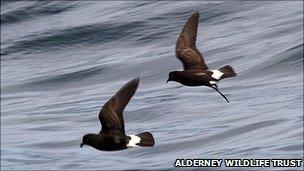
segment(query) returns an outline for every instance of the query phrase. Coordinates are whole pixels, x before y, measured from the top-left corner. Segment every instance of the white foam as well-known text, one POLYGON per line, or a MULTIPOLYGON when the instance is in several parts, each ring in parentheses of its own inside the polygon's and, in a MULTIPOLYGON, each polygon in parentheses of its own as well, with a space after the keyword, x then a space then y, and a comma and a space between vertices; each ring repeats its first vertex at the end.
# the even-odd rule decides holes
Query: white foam
POLYGON ((213 73, 211 77, 213 77, 215 79, 219 80, 224 73, 223 73, 218 70, 211 70, 213 73))
POLYGON ((129 141, 127 145, 127 147, 138 147, 138 145, 136 144, 140 143, 141 139, 141 138, 135 135, 127 135, 130 136, 131 139, 129 141))

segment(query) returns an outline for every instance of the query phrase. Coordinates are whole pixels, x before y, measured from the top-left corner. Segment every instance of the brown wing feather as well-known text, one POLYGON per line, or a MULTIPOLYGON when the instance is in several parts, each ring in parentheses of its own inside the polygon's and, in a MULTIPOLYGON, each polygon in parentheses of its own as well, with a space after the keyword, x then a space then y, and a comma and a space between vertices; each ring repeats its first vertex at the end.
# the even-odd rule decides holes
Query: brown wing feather
POLYGON ((115 129, 120 131, 121 133, 125 134, 124 126, 123 113, 124 110, 126 106, 135 92, 138 86, 139 82, 139 78, 138 78, 129 82, 125 85, 108 101, 106 103, 101 110, 99 114, 99 119, 102 126, 102 130, 100 131, 107 131, 115 129))
POLYGON ((197 49, 195 43, 196 45, 197 30, 199 18, 199 14, 200 13, 196 12, 192 14, 192 15, 188 20, 185 25, 177 41, 176 46, 176 54, 177 58, 181 60, 183 64, 184 68, 184 70, 192 70, 194 69, 207 70, 208 68, 204 61, 203 57, 197 49))

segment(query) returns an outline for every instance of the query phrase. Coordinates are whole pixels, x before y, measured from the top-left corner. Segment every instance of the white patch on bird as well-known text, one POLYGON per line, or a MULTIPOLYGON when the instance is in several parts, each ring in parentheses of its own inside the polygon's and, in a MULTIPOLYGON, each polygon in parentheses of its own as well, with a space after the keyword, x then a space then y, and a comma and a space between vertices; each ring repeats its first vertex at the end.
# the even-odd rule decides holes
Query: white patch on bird
POLYGON ((129 141, 127 145, 127 147, 138 147, 138 145, 136 144, 140 143, 141 139, 141 138, 135 135, 128 135, 131 139, 129 141))
POLYGON ((208 82, 212 85, 218 83, 215 81, 210 81, 208 82))
POLYGON ((201 73, 196 73, 196 75, 200 76, 201 75, 205 75, 207 74, 203 72, 201 73))
POLYGON ((213 72, 211 76, 213 78, 219 80, 224 73, 223 73, 218 70, 210 70, 213 72))

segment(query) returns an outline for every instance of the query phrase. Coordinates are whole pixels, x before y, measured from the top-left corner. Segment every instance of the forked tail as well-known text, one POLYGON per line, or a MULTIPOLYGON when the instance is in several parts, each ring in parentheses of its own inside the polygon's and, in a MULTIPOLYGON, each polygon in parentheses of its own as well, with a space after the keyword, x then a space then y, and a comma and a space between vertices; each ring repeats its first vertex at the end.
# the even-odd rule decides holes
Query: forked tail
POLYGON ((145 147, 149 147, 154 146, 155 142, 153 136, 150 132, 145 132, 135 135, 139 137, 140 137, 140 141, 141 142, 137 143, 137 145, 145 147))

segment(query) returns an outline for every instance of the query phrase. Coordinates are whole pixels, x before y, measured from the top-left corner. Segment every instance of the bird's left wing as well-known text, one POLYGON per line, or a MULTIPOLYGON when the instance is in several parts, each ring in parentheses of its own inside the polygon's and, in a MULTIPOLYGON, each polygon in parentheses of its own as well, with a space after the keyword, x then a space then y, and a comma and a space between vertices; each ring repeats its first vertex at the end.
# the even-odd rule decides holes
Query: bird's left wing
POLYGON ((99 119, 102 126, 102 128, 101 132, 105 131, 109 131, 114 130, 112 129, 118 130, 122 133, 125 134, 124 125, 123 112, 126 106, 134 94, 138 86, 139 82, 139 78, 138 78, 131 81, 126 84, 108 101, 106 103, 101 110, 99 114, 99 119))

